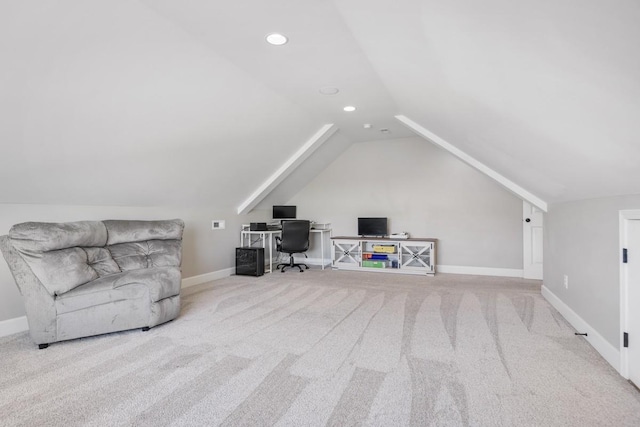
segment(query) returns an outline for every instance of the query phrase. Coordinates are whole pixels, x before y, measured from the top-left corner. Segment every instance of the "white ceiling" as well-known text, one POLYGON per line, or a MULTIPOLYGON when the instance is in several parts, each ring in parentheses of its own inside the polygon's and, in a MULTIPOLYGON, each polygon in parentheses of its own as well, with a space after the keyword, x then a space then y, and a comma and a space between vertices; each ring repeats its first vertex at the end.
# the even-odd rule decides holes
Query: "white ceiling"
POLYGON ((634 0, 603 1, 411 0, 248 0, 228 2, 204 0, 76 1, 41 2, 0 2, 0 202, 143 205, 189 203, 235 208, 324 124, 335 123, 340 131, 266 200, 285 201, 352 143, 413 135, 393 116, 401 113, 548 202, 640 192, 640 25, 640 3, 634 0), (264 43, 265 35, 275 31, 286 34, 291 42, 279 48, 264 43), (322 95, 317 91, 326 85, 341 88, 337 96, 322 95), (351 114, 341 110, 348 103, 359 108, 351 114))

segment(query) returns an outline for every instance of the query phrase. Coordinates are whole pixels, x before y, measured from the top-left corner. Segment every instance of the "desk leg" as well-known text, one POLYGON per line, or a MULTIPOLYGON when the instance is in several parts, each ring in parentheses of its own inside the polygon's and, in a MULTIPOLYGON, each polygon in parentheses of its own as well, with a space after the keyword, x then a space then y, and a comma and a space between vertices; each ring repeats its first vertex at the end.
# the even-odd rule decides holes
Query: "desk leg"
POLYGON ((325 254, 324 249, 324 231, 320 233, 321 239, 321 260, 322 265, 321 267, 323 271, 325 268, 325 263, 324 258, 325 254))
POLYGON ((269 272, 271 273, 273 269, 273 261, 272 257, 273 245, 273 233, 269 233, 269 272))
MULTIPOLYGON (((266 249, 267 249, 266 245, 267 245, 266 233, 260 233, 260 234, 262 241, 262 246, 264 250, 264 251, 266 255, 266 249)), ((269 260, 269 267, 268 272, 271 273, 271 260, 269 260)))

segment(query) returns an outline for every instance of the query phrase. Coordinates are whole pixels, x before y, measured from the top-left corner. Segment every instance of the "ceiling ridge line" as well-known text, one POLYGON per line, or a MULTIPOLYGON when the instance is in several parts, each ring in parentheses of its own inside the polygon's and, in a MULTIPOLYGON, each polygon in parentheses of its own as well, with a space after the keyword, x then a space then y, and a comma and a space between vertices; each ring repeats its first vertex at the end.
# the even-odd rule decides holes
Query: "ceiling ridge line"
POLYGON ((474 168, 488 176, 514 194, 545 212, 549 211, 547 202, 541 199, 517 184, 455 146, 407 117, 403 115, 396 115, 395 118, 409 128, 428 141, 442 148, 474 168))
POLYGON ((248 213, 270 193, 290 174, 338 130, 336 124, 325 124, 288 159, 249 196, 237 209, 237 214, 244 214, 248 213))

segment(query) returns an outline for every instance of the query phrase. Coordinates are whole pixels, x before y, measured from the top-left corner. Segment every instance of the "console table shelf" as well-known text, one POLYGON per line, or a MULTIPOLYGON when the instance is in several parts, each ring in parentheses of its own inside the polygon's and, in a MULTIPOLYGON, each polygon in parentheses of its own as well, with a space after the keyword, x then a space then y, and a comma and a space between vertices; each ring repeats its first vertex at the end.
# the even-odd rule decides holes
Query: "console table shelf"
POLYGON ((421 238, 399 239, 376 237, 358 237, 338 236, 332 238, 332 269, 357 270, 391 273, 426 275, 434 275, 436 262, 436 247, 437 239, 429 238, 421 238))

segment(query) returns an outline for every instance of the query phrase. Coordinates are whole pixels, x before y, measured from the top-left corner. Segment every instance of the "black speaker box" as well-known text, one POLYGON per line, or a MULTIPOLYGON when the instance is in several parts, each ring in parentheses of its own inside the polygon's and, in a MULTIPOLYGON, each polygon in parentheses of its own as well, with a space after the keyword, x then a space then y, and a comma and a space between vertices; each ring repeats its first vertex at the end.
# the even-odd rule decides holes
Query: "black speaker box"
POLYGON ((236 248, 236 275, 262 276, 264 273, 264 248, 245 247, 236 248))

